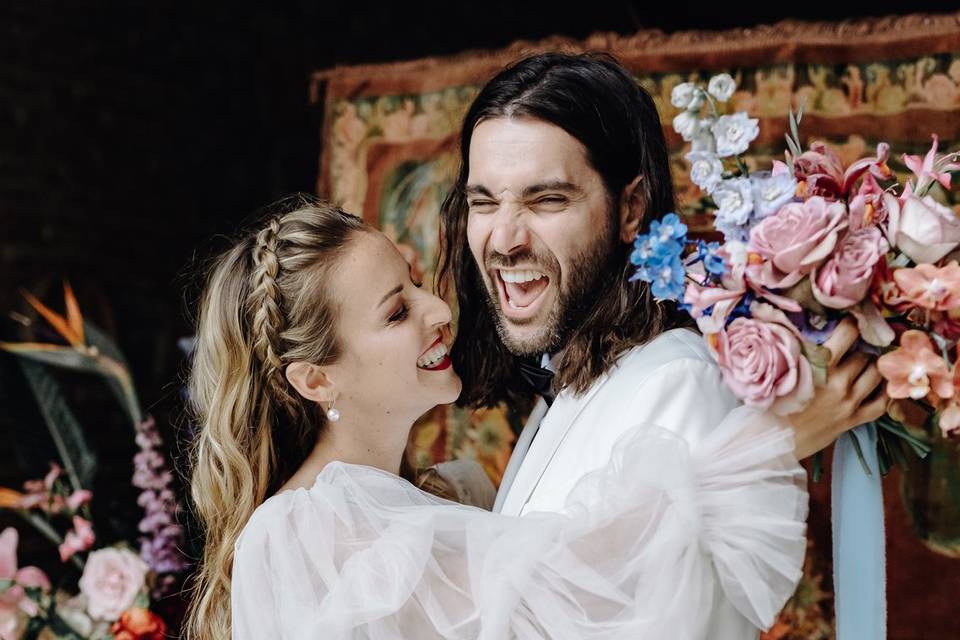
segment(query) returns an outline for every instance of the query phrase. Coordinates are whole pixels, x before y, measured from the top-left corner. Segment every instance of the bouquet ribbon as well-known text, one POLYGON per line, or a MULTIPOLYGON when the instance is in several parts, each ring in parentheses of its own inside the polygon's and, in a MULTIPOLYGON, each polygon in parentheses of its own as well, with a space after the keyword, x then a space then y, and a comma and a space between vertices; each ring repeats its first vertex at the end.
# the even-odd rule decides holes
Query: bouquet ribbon
POLYGON ((884 516, 881 477, 877 455, 877 428, 872 422, 855 428, 836 442, 832 463, 832 483, 831 490, 834 584, 837 640, 884 640, 886 636, 886 592, 884 516), (866 462, 870 469, 870 475, 865 473, 852 442, 853 437, 857 439, 866 462))

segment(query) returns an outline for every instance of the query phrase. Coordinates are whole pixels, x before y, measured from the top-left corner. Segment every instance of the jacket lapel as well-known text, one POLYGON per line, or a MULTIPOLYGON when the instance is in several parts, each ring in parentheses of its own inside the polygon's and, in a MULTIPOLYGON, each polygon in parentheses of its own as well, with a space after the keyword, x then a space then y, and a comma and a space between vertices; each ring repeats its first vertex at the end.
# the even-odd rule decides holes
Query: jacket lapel
POLYGON ((539 482, 560 445, 578 417, 600 389, 606 382, 609 377, 605 374, 581 396, 575 396, 565 390, 558 395, 553 404, 539 423, 537 431, 531 434, 522 457, 518 457, 516 448, 508 464, 508 471, 514 467, 510 485, 506 484, 506 474, 497 497, 495 509, 509 515, 518 515, 537 487, 539 482), (537 437, 533 441, 534 433, 537 437))
POLYGON ((493 512, 500 512, 504 501, 513 483, 532 442, 538 431, 542 420, 548 409, 548 405, 543 399, 539 399, 527 420, 519 436, 506 466, 497 494, 493 512))

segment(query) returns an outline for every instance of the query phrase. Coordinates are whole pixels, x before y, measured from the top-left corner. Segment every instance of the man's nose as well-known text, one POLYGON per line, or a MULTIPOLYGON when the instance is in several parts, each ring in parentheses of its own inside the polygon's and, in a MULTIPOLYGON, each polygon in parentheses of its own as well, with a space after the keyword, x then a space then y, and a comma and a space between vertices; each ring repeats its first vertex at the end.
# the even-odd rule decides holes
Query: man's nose
POLYGON ((523 216, 521 208, 517 206, 504 205, 495 215, 490 240, 490 248, 497 253, 508 255, 529 246, 530 242, 530 233, 523 216))

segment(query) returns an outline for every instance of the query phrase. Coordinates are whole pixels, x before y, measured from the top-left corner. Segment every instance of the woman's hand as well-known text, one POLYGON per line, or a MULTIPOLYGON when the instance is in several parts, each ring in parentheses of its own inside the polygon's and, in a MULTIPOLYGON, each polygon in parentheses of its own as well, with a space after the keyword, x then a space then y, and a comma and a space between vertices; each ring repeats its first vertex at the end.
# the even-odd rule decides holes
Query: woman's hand
POLYGON ((794 429, 796 457, 801 460, 824 449, 841 435, 856 426, 877 419, 885 413, 888 400, 881 386, 884 380, 877 369, 875 358, 863 352, 846 353, 858 338, 858 330, 852 319, 848 317, 838 325, 831 336, 823 345, 831 350, 831 356, 826 385, 816 389, 816 394, 804 410, 786 417, 794 429))

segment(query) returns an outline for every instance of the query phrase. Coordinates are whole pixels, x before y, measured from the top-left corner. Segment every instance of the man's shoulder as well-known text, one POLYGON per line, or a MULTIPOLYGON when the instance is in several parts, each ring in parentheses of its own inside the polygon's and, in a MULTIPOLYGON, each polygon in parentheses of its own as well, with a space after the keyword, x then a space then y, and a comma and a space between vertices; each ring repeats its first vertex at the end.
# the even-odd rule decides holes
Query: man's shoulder
POLYGON ((680 361, 690 361, 701 362, 706 365, 715 366, 715 362, 702 336, 689 329, 679 328, 665 331, 649 342, 632 348, 621 356, 612 370, 611 375, 654 370, 664 365, 680 361))

